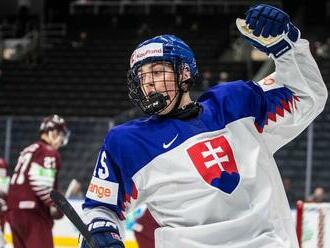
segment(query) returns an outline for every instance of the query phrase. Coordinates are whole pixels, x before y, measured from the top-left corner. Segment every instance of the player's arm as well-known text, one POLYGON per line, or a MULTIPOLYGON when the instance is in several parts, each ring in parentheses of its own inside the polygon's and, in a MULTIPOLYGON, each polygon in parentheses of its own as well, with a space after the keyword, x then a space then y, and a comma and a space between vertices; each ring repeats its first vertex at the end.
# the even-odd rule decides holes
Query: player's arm
POLYGON ((264 91, 264 95, 256 90, 257 97, 259 97, 259 108, 262 113, 260 118, 256 122, 259 132, 263 133, 266 143, 272 152, 274 152, 302 132, 324 108, 328 93, 317 65, 309 50, 309 42, 300 38, 300 31, 292 24, 288 15, 282 11, 271 6, 262 4, 251 8, 247 13, 246 20, 237 19, 237 25, 244 38, 251 44, 268 55, 275 60, 276 72, 258 83, 264 91))
MULTIPOLYGON (((113 248, 125 247, 121 239, 125 236, 123 219, 125 219, 125 209, 130 200, 130 195, 132 195, 132 191, 130 190, 131 180, 127 179, 122 170, 115 161, 114 154, 119 153, 111 148, 111 138, 109 134, 107 137, 103 146, 100 151, 92 178, 87 191, 85 201, 83 205, 84 213, 83 221, 87 224, 92 236, 100 248, 110 247, 113 248)), ((87 248, 86 242, 80 239, 80 248, 87 248)))
POLYGON ((63 217, 63 213, 57 209, 50 197, 50 192, 53 190, 57 190, 57 182, 58 172, 61 166, 61 161, 58 153, 56 152, 43 153, 41 150, 37 150, 31 161, 31 166, 28 173, 29 182, 33 191, 43 204, 49 207, 51 217, 55 219, 59 219, 63 217))
POLYGON ((35 155, 33 160, 31 161, 31 165, 30 169, 28 173, 29 180, 31 187, 35 194, 45 205, 49 207, 53 205, 53 203, 50 197, 50 192, 56 188, 56 179, 59 167, 61 162, 56 154, 41 154, 40 152, 35 155))

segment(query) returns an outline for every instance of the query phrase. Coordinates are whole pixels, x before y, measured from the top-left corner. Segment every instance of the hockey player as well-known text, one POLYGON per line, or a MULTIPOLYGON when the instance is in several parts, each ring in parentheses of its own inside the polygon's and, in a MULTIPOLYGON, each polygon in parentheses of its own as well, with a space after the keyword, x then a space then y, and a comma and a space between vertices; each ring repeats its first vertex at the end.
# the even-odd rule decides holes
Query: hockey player
POLYGON ((0 224, 2 232, 4 229, 4 225, 5 221, 4 214, 7 209, 6 199, 7 197, 9 184, 9 180, 10 180, 7 173, 8 167, 7 163, 6 162, 3 158, 0 157, 0 224))
POLYGON ((49 195, 52 189, 57 189, 58 178, 57 178, 61 165, 60 155, 57 150, 61 147, 67 144, 70 133, 66 126, 65 120, 57 115, 51 115, 43 120, 40 127, 40 140, 27 147, 21 152, 10 183, 8 198, 8 220, 12 232, 14 248, 28 248, 32 247, 39 248, 53 248, 52 229, 53 219, 60 219, 63 215, 54 205, 49 195))
POLYGON ((7 209, 6 199, 7 197, 9 182, 9 178, 7 174, 8 165, 4 159, 0 157, 0 248, 4 248, 5 246, 4 231, 5 220, 5 216, 7 209))
MULTIPOLYGON (((237 19, 237 25, 244 38, 251 44, 268 55, 275 61, 276 69, 274 73, 257 83, 252 81, 238 81, 223 83, 210 89, 194 103, 189 96, 189 89, 197 75, 197 67, 193 53, 187 44, 175 36, 169 35, 158 36, 141 43, 132 54, 128 79, 129 97, 150 117, 132 121, 116 127, 109 131, 101 148, 94 173, 89 186, 83 206, 85 213, 84 220, 99 248, 111 247, 116 248, 123 247, 124 232, 122 224, 126 212, 141 204, 146 204, 150 212, 160 226, 155 232, 155 248, 225 248, 232 247, 249 248, 272 247, 281 248, 298 247, 294 226, 281 178, 273 157, 274 153, 304 130, 323 109, 327 98, 327 91, 317 65, 311 55, 308 42, 300 38, 300 32, 291 22, 289 16, 281 10, 271 6, 261 4, 248 9, 245 20, 237 19)), ((87 248, 87 243, 83 239, 80 247, 87 248)))
POLYGON ((150 213, 151 212, 147 209, 146 208, 141 217, 136 220, 136 224, 137 228, 134 229, 134 235, 139 248, 153 248, 155 247, 154 234, 155 229, 159 227, 158 223, 156 222, 150 213))

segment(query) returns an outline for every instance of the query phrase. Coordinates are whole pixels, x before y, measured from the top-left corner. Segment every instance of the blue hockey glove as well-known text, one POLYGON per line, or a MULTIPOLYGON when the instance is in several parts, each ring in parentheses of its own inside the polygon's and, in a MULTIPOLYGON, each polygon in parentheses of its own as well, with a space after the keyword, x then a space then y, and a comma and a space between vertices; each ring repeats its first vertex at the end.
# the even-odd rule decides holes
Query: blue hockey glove
MULTIPOLYGON (((94 219, 88 226, 88 230, 90 231, 91 235, 95 242, 98 248, 126 248, 121 240, 117 226, 112 222, 108 220, 102 219, 94 219)), ((80 248, 89 248, 89 247, 87 243, 84 239, 80 242, 80 248)))
POLYGON ((247 12, 245 20, 237 18, 236 25, 243 36, 250 44, 268 55, 271 55, 277 58, 292 48, 294 43, 300 38, 300 31, 291 23, 289 15, 279 9, 269 5, 261 4, 250 8, 247 12))

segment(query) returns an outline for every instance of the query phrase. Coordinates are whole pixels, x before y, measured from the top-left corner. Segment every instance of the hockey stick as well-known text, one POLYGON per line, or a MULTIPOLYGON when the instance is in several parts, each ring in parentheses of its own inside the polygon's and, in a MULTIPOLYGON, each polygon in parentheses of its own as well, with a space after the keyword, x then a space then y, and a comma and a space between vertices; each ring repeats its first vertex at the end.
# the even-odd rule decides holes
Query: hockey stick
POLYGON ((56 191, 52 191, 50 194, 51 199, 55 202, 56 206, 63 212, 72 223, 79 231, 87 243, 90 248, 98 248, 90 234, 87 227, 83 222, 77 213, 71 205, 64 196, 60 193, 56 191))

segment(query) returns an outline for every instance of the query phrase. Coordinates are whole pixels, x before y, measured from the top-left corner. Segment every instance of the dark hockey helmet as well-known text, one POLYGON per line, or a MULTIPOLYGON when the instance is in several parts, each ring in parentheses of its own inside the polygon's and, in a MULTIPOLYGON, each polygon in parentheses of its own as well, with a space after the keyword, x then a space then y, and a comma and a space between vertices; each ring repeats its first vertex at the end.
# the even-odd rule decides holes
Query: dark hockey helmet
POLYGON ((39 131, 40 131, 40 135, 42 133, 46 133, 50 131, 55 130, 59 131, 63 138, 63 141, 62 146, 64 146, 68 143, 70 135, 70 131, 67 127, 65 120, 61 117, 56 114, 55 114, 44 118, 42 122, 41 123, 39 131))
POLYGON ((172 111, 176 109, 180 103, 183 92, 188 91, 190 87, 198 77, 198 72, 195 58, 192 50, 186 43, 179 38, 173 35, 160 35, 145 41, 138 45, 134 52, 132 54, 130 60, 130 69, 128 72, 128 87, 129 91, 128 94, 130 99, 136 106, 140 107, 143 112, 147 114, 156 114, 167 108, 172 102, 167 101, 169 98, 166 92, 156 92, 149 96, 145 95, 141 87, 141 80, 137 70, 142 66, 148 63, 159 62, 163 62, 171 65, 175 74, 176 82, 178 86, 178 91, 175 93, 180 96, 175 98, 177 102, 172 111), (183 67, 190 71, 191 78, 184 81, 179 80, 183 67), (188 86, 183 89, 182 85, 184 82, 188 86))

